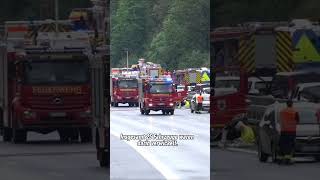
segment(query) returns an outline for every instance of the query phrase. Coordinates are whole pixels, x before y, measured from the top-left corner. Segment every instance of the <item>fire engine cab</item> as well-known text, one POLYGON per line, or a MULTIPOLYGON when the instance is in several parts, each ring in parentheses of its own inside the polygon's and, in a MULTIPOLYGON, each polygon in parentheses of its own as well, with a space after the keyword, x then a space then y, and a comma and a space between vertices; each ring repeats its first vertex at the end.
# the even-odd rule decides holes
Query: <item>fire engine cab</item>
POLYGON ((150 78, 143 78, 139 79, 139 102, 140 110, 141 114, 149 115, 149 114, 151 110, 156 111, 162 111, 162 114, 169 114, 173 115, 174 113, 175 108, 176 92, 172 79, 170 77, 150 78))
POLYGON ((118 107, 119 103, 126 104, 124 103, 128 103, 130 107, 135 106, 139 107, 138 106, 138 81, 136 77, 128 77, 122 76, 120 77, 116 77, 112 78, 111 85, 111 89, 110 87, 111 93, 111 106, 113 106, 118 107))
POLYGON ((81 142, 92 141, 92 137, 91 100, 90 80, 89 67, 89 58, 84 49, 72 48, 55 49, 45 48, 26 48, 20 51, 16 50, 7 52, 6 46, 3 46, 1 58, 3 66, 1 71, 6 73, 1 77, 2 85, 2 98, 6 99, 3 104, 2 108, 4 113, 3 124, 3 136, 4 141, 12 141, 16 143, 26 142, 27 138, 27 131, 33 131, 45 134, 53 131, 58 130, 62 141, 73 140, 77 140, 80 133, 81 142))

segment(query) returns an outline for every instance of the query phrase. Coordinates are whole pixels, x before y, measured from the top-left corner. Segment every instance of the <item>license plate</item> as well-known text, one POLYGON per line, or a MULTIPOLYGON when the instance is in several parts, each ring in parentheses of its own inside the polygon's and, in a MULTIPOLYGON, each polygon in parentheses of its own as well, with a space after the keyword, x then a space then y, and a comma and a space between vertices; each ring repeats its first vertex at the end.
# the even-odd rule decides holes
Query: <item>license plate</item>
POLYGON ((157 105, 165 105, 165 103, 160 103, 157 105))
POLYGON ((64 112, 52 112, 54 113, 50 113, 50 117, 66 117, 66 113, 64 112))

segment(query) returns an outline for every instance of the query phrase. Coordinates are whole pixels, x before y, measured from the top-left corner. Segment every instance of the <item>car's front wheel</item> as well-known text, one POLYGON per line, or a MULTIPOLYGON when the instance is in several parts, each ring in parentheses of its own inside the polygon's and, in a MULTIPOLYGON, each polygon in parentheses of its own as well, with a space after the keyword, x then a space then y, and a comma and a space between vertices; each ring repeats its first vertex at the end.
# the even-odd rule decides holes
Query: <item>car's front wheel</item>
POLYGON ((317 161, 320 161, 320 155, 316 155, 315 157, 314 155, 314 159, 317 161))

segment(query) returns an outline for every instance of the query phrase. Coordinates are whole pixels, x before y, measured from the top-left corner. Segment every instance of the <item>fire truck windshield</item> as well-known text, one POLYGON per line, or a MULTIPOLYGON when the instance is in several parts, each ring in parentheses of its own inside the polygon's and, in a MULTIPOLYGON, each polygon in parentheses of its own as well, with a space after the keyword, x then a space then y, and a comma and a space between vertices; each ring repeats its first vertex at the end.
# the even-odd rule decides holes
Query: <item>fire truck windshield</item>
POLYGON ((172 84, 158 83, 152 83, 149 91, 152 94, 156 94, 171 93, 173 92, 172 84))
POLYGON ((217 80, 215 83, 215 87, 218 88, 237 88, 237 90, 240 86, 240 81, 238 80, 217 80))
POLYGON ((60 61, 37 61, 29 62, 25 64, 25 83, 28 84, 78 84, 87 83, 89 79, 89 65, 87 61, 64 61, 58 60, 60 61))
POLYGON ((135 81, 134 79, 132 80, 119 80, 118 84, 119 88, 136 88, 138 87, 138 83, 136 79, 135 81))

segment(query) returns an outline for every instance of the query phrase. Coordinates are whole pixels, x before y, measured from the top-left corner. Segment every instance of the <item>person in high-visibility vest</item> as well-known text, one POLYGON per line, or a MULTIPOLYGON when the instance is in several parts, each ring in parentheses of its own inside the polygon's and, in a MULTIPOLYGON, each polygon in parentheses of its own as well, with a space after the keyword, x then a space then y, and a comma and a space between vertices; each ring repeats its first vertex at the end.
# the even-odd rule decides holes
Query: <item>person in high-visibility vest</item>
POLYGON ((197 97, 197 113, 200 113, 201 109, 202 111, 203 97, 201 91, 200 93, 197 97))
POLYGON ((190 108, 190 104, 188 100, 185 100, 185 108, 190 108))
POLYGON ((247 145, 253 145, 255 142, 255 135, 253 129, 248 125, 248 121, 247 114, 242 114, 242 115, 228 123, 224 128, 222 132, 222 136, 221 140, 218 144, 219 147, 223 148, 226 146, 228 133, 233 130, 237 130, 236 131, 241 133, 241 135, 239 139, 241 142, 247 145))
POLYGON ((287 103, 287 108, 284 108, 280 113, 281 131, 279 143, 280 151, 279 159, 279 163, 285 162, 284 163, 288 164, 293 162, 292 160, 295 147, 296 131, 297 124, 299 121, 299 115, 297 111, 293 108, 293 104, 292 100, 288 100, 287 103))
POLYGON ((253 129, 249 126, 245 124, 241 121, 236 125, 236 129, 240 130, 241 131, 241 135, 240 139, 243 140, 241 141, 247 144, 253 144, 255 141, 255 135, 253 129))

